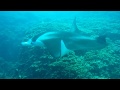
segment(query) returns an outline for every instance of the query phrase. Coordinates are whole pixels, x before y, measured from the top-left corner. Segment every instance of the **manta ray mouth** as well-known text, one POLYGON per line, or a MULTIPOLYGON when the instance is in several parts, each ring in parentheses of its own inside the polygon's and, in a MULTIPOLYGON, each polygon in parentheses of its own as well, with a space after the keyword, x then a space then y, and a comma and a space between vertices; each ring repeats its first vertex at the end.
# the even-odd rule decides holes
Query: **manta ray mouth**
POLYGON ((32 40, 30 39, 26 42, 22 42, 20 43, 24 46, 30 46, 32 42, 32 40))

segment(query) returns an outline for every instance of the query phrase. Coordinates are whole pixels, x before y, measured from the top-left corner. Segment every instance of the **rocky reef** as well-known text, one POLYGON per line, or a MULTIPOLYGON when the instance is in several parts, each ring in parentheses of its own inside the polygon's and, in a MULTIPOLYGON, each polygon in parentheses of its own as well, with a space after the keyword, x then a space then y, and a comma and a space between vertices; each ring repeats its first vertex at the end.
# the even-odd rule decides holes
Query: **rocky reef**
MULTIPOLYGON (((23 47, 21 51, 22 51, 20 55, 19 65, 17 66, 16 73, 14 78, 22 78, 20 79, 28 78, 32 78, 37 79, 35 78, 46 79, 103 79, 120 78, 120 73, 119 69, 120 67, 119 63, 120 59, 120 50, 119 48, 120 44, 120 40, 115 40, 114 42, 108 38, 109 45, 106 47, 100 50, 97 50, 85 51, 83 55, 83 51, 80 51, 76 52, 72 51, 67 55, 61 58, 56 59, 51 56, 47 50, 48 49, 42 49, 39 47, 23 47)), ((25 39, 27 39, 35 35, 39 32, 44 32, 45 29, 47 31, 49 27, 49 30, 57 30, 58 28, 62 28, 58 30, 70 30, 69 25, 66 25, 67 21, 63 23, 58 23, 58 21, 54 22, 58 24, 51 23, 47 23, 47 22, 34 26, 31 30, 27 31, 25 39)), ((93 33, 93 31, 91 31, 95 29, 90 29, 92 30, 88 32, 90 33, 93 33)), ((94 35, 96 35, 97 32, 93 34, 94 35)), ((99 24, 98 26, 95 27, 99 27, 99 24)), ((90 30, 89 27, 88 30, 90 30)), ((79 23, 78 26, 80 25, 79 23)))
MULTIPOLYGON (((104 48, 100 50, 80 51, 82 50, 76 51, 72 51, 67 55, 61 58, 54 58, 50 55, 48 50, 46 48, 34 47, 35 46, 29 47, 20 47, 17 42, 15 46, 19 46, 20 51, 18 55, 18 59, 16 62, 15 60, 11 62, 10 61, 6 61, 4 57, 0 57, 0 78, 24 79, 109 79, 120 78, 120 63, 119 65, 120 59, 120 39, 112 40, 109 37, 108 40, 109 45, 104 48)), ((120 28, 120 19, 114 20, 114 16, 112 19, 108 17, 109 18, 103 18, 105 17, 100 18, 88 17, 83 19, 82 17, 78 17, 77 19, 77 23, 78 27, 81 30, 94 36, 99 34, 111 32, 112 33, 118 33, 120 34, 119 30, 120 28)), ((39 33, 42 33, 48 31, 70 31, 71 29, 71 23, 69 23, 73 21, 73 18, 66 18, 56 19, 54 20, 47 18, 41 20, 41 22, 37 23, 29 24, 32 26, 27 27, 27 28, 23 26, 18 27, 21 31, 23 27, 26 32, 25 31, 24 41, 29 40, 27 39, 31 38, 39 33)), ((17 36, 15 33, 17 32, 12 33, 9 29, 5 31, 9 31, 10 35, 8 38, 10 38, 14 41, 15 41, 17 36)), ((3 36, 4 31, 3 30, 0 34, 4 39, 4 36, 8 36, 6 32, 3 36)), ((17 52, 18 51, 14 52, 17 53, 17 52)), ((2 43, 1 46, 2 48, 2 43)))

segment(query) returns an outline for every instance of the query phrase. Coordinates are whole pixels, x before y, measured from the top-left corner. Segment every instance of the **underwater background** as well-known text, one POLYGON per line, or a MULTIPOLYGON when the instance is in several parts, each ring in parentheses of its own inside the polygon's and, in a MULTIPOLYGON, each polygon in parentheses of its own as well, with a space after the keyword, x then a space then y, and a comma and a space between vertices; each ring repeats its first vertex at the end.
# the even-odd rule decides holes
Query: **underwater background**
POLYGON ((120 11, 0 11, 0 78, 3 79, 116 79, 120 78, 120 11), (23 47, 21 44, 22 41, 25 41, 31 38, 39 33, 42 33, 48 31, 70 31, 74 17, 76 17, 76 22, 79 29, 84 32, 93 35, 98 35, 106 33, 110 33, 108 39, 107 37, 109 45, 104 48, 99 50, 77 51, 73 51, 67 55, 63 57, 59 58, 53 58, 49 53, 47 49, 42 49, 38 47, 23 47))

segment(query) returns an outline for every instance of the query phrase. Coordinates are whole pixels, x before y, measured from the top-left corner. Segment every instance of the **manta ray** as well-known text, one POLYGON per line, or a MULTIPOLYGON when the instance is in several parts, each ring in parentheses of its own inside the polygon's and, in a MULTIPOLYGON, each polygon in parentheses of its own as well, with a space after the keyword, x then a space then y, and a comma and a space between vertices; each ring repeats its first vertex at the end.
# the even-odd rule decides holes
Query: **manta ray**
POLYGON ((46 47, 52 56, 56 58, 65 56, 66 55, 72 50, 72 51, 79 50, 92 50, 101 49, 105 47, 107 45, 106 41, 106 37, 107 36, 103 35, 96 37, 91 37, 91 35, 89 35, 78 29, 77 25, 76 24, 76 16, 73 21, 73 29, 70 31, 54 31, 46 32, 40 35, 35 36, 27 41, 26 42, 22 42, 20 43, 24 46, 35 46, 46 47))

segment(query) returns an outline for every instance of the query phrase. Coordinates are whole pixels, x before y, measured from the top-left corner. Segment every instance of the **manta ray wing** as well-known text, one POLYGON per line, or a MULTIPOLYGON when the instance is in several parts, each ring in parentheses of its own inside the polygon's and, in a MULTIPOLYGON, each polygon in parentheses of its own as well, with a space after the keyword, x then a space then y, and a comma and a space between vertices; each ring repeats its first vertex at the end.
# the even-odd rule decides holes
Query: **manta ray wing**
POLYGON ((52 56, 55 57, 60 57, 60 50, 61 52, 60 47, 61 47, 60 44, 60 40, 55 38, 56 39, 51 39, 43 41, 43 42, 52 56))
POLYGON ((56 38, 54 39, 52 39, 43 41, 43 42, 46 46, 51 55, 56 58, 61 57, 65 55, 69 52, 69 49, 67 49, 63 40, 56 38))

